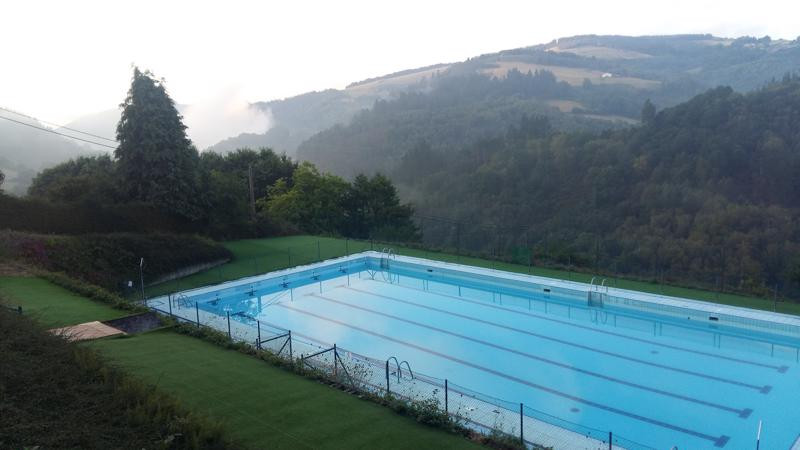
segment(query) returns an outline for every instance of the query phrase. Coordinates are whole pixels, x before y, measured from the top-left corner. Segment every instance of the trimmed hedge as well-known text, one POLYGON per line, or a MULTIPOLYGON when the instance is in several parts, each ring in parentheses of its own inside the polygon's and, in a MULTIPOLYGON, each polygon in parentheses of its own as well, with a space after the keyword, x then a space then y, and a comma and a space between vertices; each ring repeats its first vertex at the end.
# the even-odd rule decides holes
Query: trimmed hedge
POLYGON ((198 232, 202 230, 189 228, 193 225, 178 217, 162 213, 145 204, 106 205, 78 204, 56 204, 34 198, 18 198, 0 193, 0 229, 9 229, 29 232, 67 234, 120 232, 151 232, 156 231, 177 232, 198 232))
POLYGON ((144 275, 146 284, 164 276, 193 265, 231 259, 233 255, 228 249, 209 240, 195 236, 158 233, 145 235, 126 233, 104 234, 89 234, 74 236, 51 236, 9 231, 0 232, 0 255, 21 259, 39 268, 55 272, 62 272, 72 277, 118 292, 123 292, 128 281, 132 281, 135 287, 139 288, 139 268, 140 258, 144 258, 144 275))

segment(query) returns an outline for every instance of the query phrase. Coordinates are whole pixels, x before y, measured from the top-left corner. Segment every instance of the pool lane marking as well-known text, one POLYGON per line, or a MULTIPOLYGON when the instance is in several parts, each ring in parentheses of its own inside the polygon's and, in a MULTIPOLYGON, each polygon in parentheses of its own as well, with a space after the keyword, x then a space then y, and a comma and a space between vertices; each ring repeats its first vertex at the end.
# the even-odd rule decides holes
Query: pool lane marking
MULTIPOLYGON (((436 295, 482 306, 510 312, 570 326, 609 335, 672 349, 740 363, 777 370, 780 373, 786 373, 790 367, 785 365, 780 366, 757 362, 729 356, 696 350, 623 334, 570 322, 538 314, 521 311, 498 305, 491 304, 478 300, 473 300, 444 293, 428 291, 407 286, 393 285, 394 286, 410 290, 436 295)), ((371 280, 379 283, 390 284, 377 280, 371 280)))
POLYGON ((652 418, 586 399, 542 385, 508 374, 436 351, 405 341, 385 335, 351 324, 287 305, 279 302, 276 306, 287 309, 364 333, 436 356, 518 383, 564 398, 637 420, 685 434, 713 442, 716 447, 724 447, 730 438, 724 434, 717 437, 652 418))
POLYGON ((346 286, 340 286, 346 289, 388 300, 406 304, 425 309, 466 319, 546 340, 626 360, 667 370, 673 371, 733 385, 753 389, 761 393, 766 394, 770 392, 772 387, 768 385, 760 386, 739 381, 702 373, 648 361, 605 350, 548 336, 536 333, 526 330, 470 316, 433 307, 410 301, 392 297, 346 286))
POLYGON ((399 321, 480 344, 530 359, 605 380, 614 383, 697 404, 733 413, 742 418, 747 418, 752 412, 751 408, 740 409, 660 389, 647 386, 563 363, 526 352, 495 344, 491 342, 476 338, 408 319, 333 299, 317 294, 311 294, 315 298, 399 321))

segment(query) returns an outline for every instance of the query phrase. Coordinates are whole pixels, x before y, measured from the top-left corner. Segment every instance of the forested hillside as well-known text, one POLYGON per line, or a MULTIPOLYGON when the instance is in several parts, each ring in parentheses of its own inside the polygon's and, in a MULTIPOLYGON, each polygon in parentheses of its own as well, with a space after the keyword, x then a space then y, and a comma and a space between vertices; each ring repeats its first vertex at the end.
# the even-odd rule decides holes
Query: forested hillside
MULTIPOLYGON (((275 126, 265 134, 247 134, 228 139, 213 148, 219 152, 243 146, 267 146, 292 155, 300 144, 314 134, 338 124, 346 126, 359 111, 371 108, 376 100, 392 100, 404 94, 429 92, 437 86, 450 83, 460 84, 464 76, 481 75, 502 79, 515 71, 522 74, 544 71, 551 73, 561 83, 540 103, 539 108, 555 108, 551 115, 560 114, 568 118, 553 121, 556 127, 579 115, 605 119, 609 126, 616 120, 638 120, 642 103, 649 98, 660 107, 673 106, 717 85, 728 85, 739 91, 749 91, 798 68, 800 64, 800 41, 773 40, 768 37, 728 39, 705 35, 644 36, 639 37, 587 35, 558 39, 549 43, 482 55, 459 62, 407 70, 354 83, 341 90, 333 89, 257 104, 272 113, 275 126), (564 90, 562 84, 568 84, 572 89, 564 90)), ((516 96, 525 92, 512 91, 494 101, 514 104, 516 96)), ((354 138, 345 145, 355 147, 365 144, 354 138)), ((468 119, 481 120, 479 115, 468 119)))
POLYGON ((526 115, 549 116, 551 126, 561 130, 588 130, 597 131, 614 126, 619 127, 624 123, 614 123, 580 114, 562 114, 558 108, 546 103, 560 99, 576 99, 584 92, 556 79, 550 71, 539 71, 525 74, 513 69, 507 77, 499 79, 476 74, 433 81, 434 87, 430 93, 413 92, 401 95, 393 101, 378 101, 371 110, 362 112, 354 118, 349 126, 337 126, 317 134, 300 146, 298 156, 336 174, 349 177, 361 172, 392 171, 407 152, 427 148, 445 154, 461 149, 479 140, 503 135, 509 126, 517 123, 526 115))
MULTIPOLYGON (((463 247, 470 240, 486 251, 514 247, 524 238, 538 249, 539 256, 649 277, 698 281, 719 287, 755 290, 764 286, 788 287, 800 250, 800 80, 789 77, 745 96, 725 87, 711 90, 685 103, 650 116, 642 127, 598 134, 553 132, 544 119, 526 119, 501 137, 446 152, 423 147, 406 155, 392 175, 421 214, 445 216, 463 221, 459 234, 463 247), (497 231, 489 234, 478 225, 496 225, 497 231)), ((455 245, 452 225, 438 231, 427 226, 425 236, 455 245)))

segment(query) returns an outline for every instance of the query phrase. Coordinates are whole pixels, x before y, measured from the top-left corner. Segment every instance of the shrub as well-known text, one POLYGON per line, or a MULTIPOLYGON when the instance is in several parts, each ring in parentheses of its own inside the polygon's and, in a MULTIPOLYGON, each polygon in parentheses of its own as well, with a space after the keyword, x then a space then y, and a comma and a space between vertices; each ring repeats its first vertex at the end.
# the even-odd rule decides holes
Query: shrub
POLYGON ((175 399, 109 365, 96 351, 70 342, 46 332, 28 318, 0 309, 0 352, 3 356, 3 364, 14 370, 0 370, 0 384, 3 390, 3 401, 0 407, 0 448, 139 448, 162 449, 222 449, 234 447, 224 438, 221 424, 191 412, 175 399))
POLYGON ((160 233, 147 235, 127 233, 103 234, 88 234, 73 236, 52 236, 6 231, 0 233, 0 254, 16 257, 45 270, 64 273, 72 277, 118 292, 122 291, 126 281, 131 280, 139 287, 139 268, 140 258, 144 258, 144 269, 145 283, 152 282, 159 278, 192 265, 230 259, 232 255, 229 250, 207 239, 189 235, 177 235, 160 233))

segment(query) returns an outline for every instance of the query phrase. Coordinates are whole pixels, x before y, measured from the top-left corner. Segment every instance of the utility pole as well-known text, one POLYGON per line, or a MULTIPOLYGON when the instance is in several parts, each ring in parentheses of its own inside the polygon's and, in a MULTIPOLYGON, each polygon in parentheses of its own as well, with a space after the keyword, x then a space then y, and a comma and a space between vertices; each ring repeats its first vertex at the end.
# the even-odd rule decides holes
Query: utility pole
POLYGON ((256 211, 255 204, 254 187, 252 167, 252 163, 248 165, 248 174, 249 188, 250 200, 251 218, 252 222, 256 220, 256 211))

